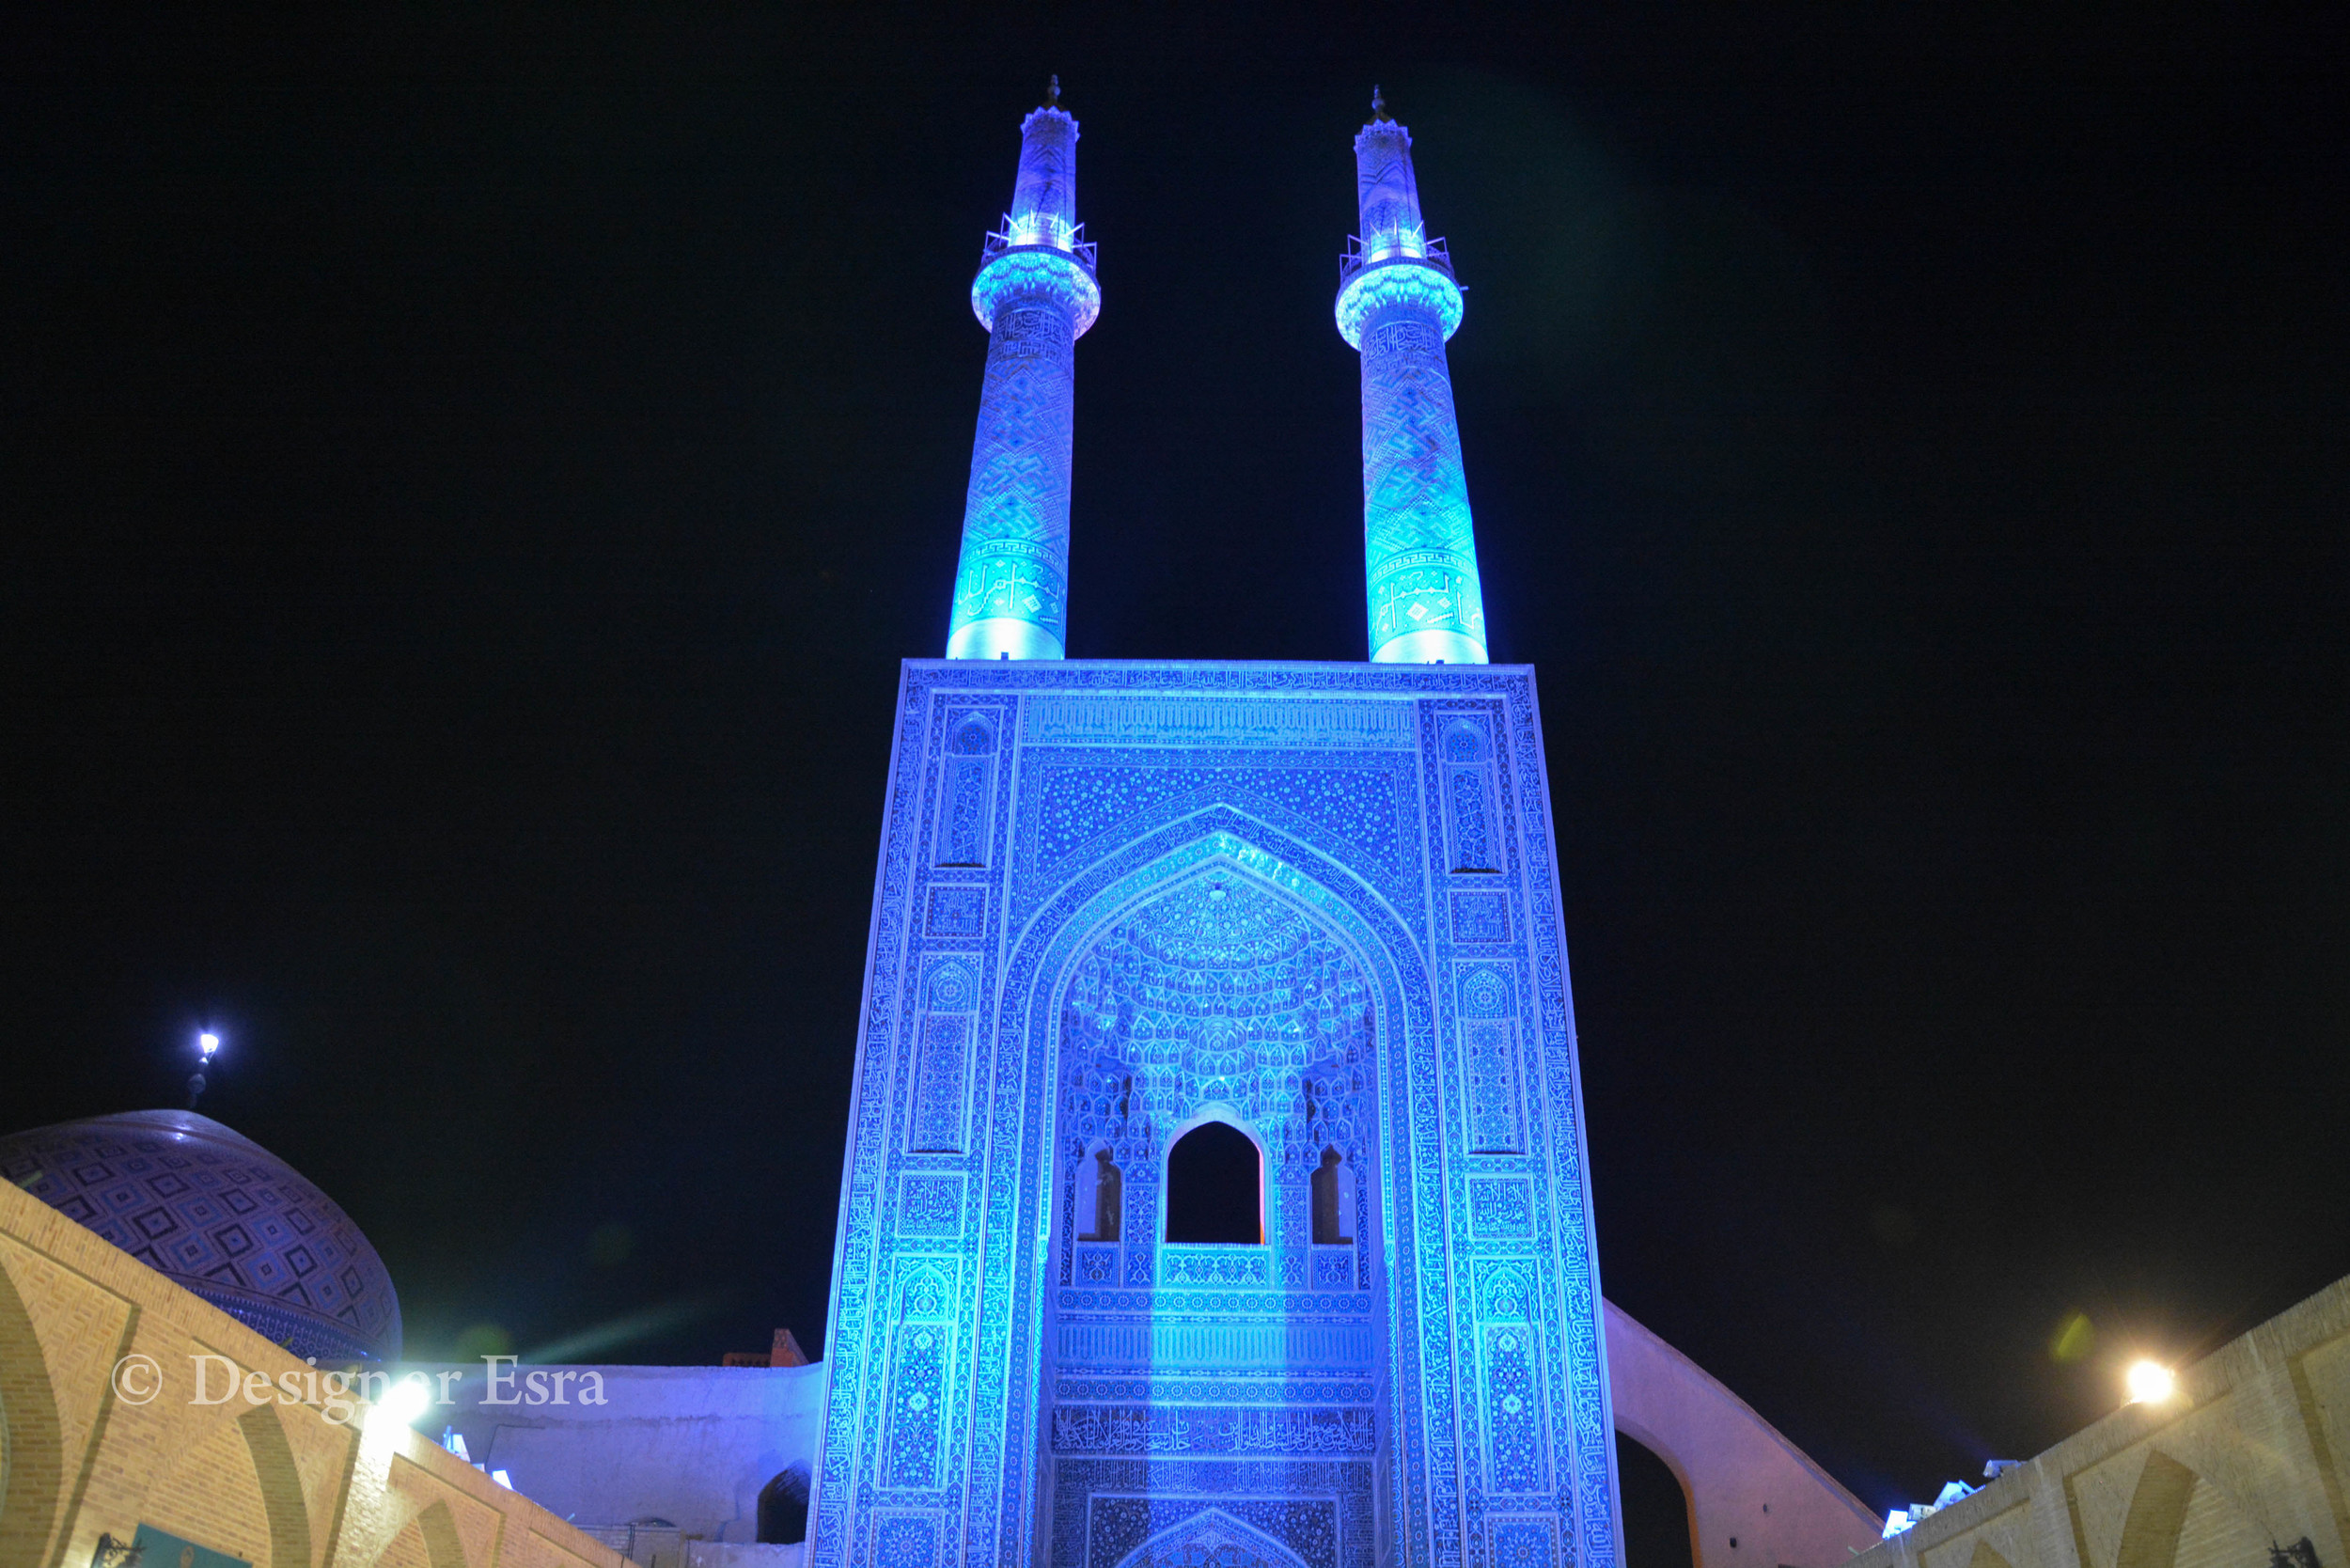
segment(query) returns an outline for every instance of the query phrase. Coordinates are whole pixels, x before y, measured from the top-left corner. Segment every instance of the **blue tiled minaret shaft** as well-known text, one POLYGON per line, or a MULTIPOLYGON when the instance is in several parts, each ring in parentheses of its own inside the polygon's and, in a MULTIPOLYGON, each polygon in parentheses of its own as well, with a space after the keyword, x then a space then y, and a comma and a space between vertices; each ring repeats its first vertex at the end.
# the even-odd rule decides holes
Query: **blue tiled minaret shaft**
POLYGON ((1075 215, 1074 167, 1078 123, 1058 105, 1057 78, 1052 102, 1029 114, 1022 125, 1022 148, 1012 203, 1000 230, 988 236, 972 290, 972 306, 990 337, 946 655, 950 658, 1059 659, 1065 657, 1073 398, 1073 345, 1099 315, 1093 245, 1083 241, 1075 215))
POLYGON ((1444 344, 1463 320, 1463 299, 1443 241, 1427 239, 1405 130, 1374 96, 1374 116, 1355 139, 1361 231, 1343 261, 1336 316, 1340 333, 1361 353, 1366 563, 1371 661, 1378 663, 1486 663, 1488 656, 1474 533, 1444 344))

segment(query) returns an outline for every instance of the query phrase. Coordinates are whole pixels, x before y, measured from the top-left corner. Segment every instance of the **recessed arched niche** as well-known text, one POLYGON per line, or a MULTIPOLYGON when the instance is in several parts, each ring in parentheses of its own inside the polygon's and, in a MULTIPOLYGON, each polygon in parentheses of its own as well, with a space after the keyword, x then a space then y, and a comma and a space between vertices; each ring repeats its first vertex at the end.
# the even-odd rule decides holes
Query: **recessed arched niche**
POLYGON ((1335 1147, 1324 1147, 1319 1165, 1309 1178, 1311 1230, 1311 1241, 1318 1246, 1350 1245, 1355 1238, 1355 1174, 1349 1164, 1335 1147))
POLYGON ((1074 1220, 1078 1240, 1089 1243, 1117 1243, 1120 1238, 1124 1179, 1107 1142, 1097 1138, 1086 1147, 1074 1173, 1074 1220))

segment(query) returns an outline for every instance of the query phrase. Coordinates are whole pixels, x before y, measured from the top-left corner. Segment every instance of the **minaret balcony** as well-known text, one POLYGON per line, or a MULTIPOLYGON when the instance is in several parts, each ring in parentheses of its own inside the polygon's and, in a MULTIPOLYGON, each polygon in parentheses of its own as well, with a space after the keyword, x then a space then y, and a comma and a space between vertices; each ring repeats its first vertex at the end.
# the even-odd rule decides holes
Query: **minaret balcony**
POLYGON ((972 306, 981 324, 992 331, 997 301, 1012 292, 1044 289, 1063 293, 1074 308, 1074 335, 1082 337, 1099 316, 1101 296, 1095 275, 1097 245, 1081 238, 1082 225, 1062 234, 1017 226, 1008 219, 1004 228, 985 236, 979 270, 972 286, 972 306))
POLYGON ((1350 237, 1349 247, 1340 263, 1341 285, 1335 309, 1339 330, 1349 345, 1359 349, 1362 327, 1375 311, 1397 303, 1426 307, 1439 321, 1447 340, 1458 330, 1464 314, 1464 293, 1454 276, 1446 243, 1441 237, 1418 243, 1419 254, 1411 254, 1400 243, 1368 251, 1359 239, 1350 237))

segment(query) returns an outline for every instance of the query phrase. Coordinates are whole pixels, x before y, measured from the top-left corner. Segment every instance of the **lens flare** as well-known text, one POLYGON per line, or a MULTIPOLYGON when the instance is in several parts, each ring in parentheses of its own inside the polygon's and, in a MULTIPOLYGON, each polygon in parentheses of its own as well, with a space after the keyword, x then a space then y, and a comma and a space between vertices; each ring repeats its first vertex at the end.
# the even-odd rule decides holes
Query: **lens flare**
POLYGON ((431 1386, 422 1373, 412 1373, 391 1385, 376 1406, 375 1414, 386 1422, 406 1425, 430 1408, 433 1397, 431 1386))
POLYGON ((2125 1377, 2130 1403, 2160 1403, 2170 1398, 2175 1388, 2175 1376, 2170 1369, 2151 1360, 2140 1360, 2130 1367, 2125 1377))

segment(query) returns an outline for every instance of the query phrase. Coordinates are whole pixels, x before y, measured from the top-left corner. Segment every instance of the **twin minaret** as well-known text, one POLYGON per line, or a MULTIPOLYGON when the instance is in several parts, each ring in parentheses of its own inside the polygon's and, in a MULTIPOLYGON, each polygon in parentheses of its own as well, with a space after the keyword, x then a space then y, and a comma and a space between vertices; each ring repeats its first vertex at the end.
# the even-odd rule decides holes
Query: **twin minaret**
MULTIPOLYGON (((975 313, 991 333, 947 650, 948 658, 1058 659, 1065 656, 1075 343, 1100 313, 1094 250, 1074 217, 1076 121, 1059 106, 1057 78, 1049 102, 1026 118, 1013 202, 1001 229, 988 236, 971 294, 975 313)), ((1463 301, 1443 240, 1427 238, 1405 131, 1374 94, 1372 118, 1355 139, 1361 232, 1342 258, 1336 312, 1340 334, 1361 353, 1366 572, 1370 655, 1373 663, 1486 663, 1488 655, 1471 516, 1444 345, 1462 321, 1463 301)))

